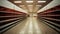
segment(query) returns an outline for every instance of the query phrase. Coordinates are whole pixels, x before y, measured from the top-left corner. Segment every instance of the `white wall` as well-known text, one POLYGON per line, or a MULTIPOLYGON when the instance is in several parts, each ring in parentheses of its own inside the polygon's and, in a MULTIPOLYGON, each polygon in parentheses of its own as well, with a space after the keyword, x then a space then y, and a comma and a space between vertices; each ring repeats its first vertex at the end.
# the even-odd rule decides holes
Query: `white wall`
POLYGON ((51 8, 55 6, 60 5, 60 0, 53 0, 53 1, 43 8, 38 11, 38 13, 51 8))
POLYGON ((27 13, 28 12, 18 7, 10 2, 6 0, 0 0, 0 6, 2 6, 13 9, 19 11, 27 13))

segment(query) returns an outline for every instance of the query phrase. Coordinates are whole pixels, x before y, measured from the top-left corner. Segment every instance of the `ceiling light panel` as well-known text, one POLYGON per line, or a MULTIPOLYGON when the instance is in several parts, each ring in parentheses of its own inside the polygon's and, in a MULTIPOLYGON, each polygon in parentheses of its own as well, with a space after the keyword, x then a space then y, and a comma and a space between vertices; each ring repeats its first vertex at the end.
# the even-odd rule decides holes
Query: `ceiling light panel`
POLYGON ((14 1, 14 3, 22 3, 22 1, 14 1))
POLYGON ((45 3, 47 1, 38 1, 38 3, 45 3))

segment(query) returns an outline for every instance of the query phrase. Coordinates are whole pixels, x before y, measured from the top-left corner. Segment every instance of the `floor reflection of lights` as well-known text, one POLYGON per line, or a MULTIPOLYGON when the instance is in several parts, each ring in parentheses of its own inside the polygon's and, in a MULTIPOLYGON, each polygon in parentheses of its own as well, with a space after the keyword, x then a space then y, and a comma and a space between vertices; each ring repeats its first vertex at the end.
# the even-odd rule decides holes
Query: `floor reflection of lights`
POLYGON ((28 34, 33 34, 33 28, 32 17, 31 17, 29 21, 29 25, 28 34))
POLYGON ((24 27, 25 28, 22 28, 19 34, 35 34, 33 33, 37 34, 41 34, 41 32, 38 26, 38 24, 36 20, 37 19, 33 17, 29 17, 24 27))
POLYGON ((33 22, 36 34, 41 34, 41 30, 39 29, 38 24, 35 18, 33 18, 34 21, 33 22))

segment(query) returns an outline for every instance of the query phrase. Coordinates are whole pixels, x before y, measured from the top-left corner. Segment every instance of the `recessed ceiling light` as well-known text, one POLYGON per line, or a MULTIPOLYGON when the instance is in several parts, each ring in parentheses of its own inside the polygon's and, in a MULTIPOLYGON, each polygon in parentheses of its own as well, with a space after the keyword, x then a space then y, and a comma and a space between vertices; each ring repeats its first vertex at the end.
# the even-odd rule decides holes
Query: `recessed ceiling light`
MULTIPOLYGON (((22 3, 22 1, 14 1, 14 3, 22 3)), ((47 1, 38 1, 38 3, 45 3, 47 1)), ((33 3, 33 1, 25 1, 28 3, 33 3)))
POLYGON ((33 3, 33 1, 25 1, 28 3, 33 3))
POLYGON ((38 3, 45 3, 47 1, 38 1, 38 3))
POLYGON ((14 3, 22 3, 22 1, 14 1, 14 3))
POLYGON ((35 6, 40 6, 41 7, 43 5, 37 5, 35 6))

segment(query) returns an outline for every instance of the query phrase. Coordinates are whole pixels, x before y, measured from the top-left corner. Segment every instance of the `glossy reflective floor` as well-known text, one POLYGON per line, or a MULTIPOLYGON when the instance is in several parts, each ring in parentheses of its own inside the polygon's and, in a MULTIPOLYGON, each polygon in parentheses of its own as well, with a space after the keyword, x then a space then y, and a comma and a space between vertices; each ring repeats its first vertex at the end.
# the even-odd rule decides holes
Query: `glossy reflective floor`
POLYGON ((19 22, 21 23, 17 25, 6 32, 3 34, 59 34, 57 32, 45 24, 41 22, 37 21, 36 17, 28 17, 25 21, 21 22, 19 22))

